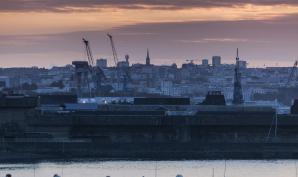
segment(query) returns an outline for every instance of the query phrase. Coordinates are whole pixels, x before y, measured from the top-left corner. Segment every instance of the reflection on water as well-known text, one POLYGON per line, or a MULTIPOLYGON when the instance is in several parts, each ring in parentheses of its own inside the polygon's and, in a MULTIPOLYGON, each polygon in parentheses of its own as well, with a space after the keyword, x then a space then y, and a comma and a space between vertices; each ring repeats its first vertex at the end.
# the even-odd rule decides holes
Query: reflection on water
MULTIPOLYGON (((224 171, 225 161, 157 161, 159 162, 151 161, 106 161, 104 162, 90 162, 54 163, 24 164, 0 164, 0 177, 5 177, 5 174, 11 173, 13 177, 53 177, 53 175, 57 173, 62 177, 104 177, 108 176, 115 177, 162 177, 174 177, 178 174, 182 174, 185 177, 212 177, 212 170, 214 170, 215 177, 224 177, 224 171)), ((292 160, 276 161, 242 161, 233 160, 229 161, 226 161, 226 177, 296 177, 296 161, 292 160)))

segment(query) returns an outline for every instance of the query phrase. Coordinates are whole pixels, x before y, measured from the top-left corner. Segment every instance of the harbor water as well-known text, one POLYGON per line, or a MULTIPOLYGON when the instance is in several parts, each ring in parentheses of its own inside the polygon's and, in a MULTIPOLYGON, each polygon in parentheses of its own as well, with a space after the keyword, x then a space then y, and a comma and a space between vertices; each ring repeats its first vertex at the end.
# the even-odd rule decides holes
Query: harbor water
POLYGON ((0 164, 0 177, 5 177, 6 174, 10 173, 14 177, 53 177, 54 174, 58 174, 62 177, 105 177, 107 176, 114 177, 176 177, 177 174, 181 174, 184 177, 212 177, 214 169, 214 176, 219 177, 293 177, 297 176, 297 167, 298 161, 294 160, 274 160, 270 161, 252 160, 247 161, 245 160, 218 160, 214 161, 108 161, 86 162, 61 162, 53 163, 53 162, 33 164, 0 164))

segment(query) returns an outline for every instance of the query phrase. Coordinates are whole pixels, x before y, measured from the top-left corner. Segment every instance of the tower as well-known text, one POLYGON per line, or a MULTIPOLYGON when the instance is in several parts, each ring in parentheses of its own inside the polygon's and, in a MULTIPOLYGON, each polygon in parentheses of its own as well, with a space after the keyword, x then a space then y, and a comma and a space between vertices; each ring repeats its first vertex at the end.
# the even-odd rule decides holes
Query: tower
POLYGON ((217 67, 221 65, 221 56, 213 56, 212 59, 212 65, 213 67, 217 67))
POLYGON ((239 56, 238 49, 237 47, 237 52, 235 68, 234 85, 233 100, 233 104, 240 105, 238 104, 243 104, 244 100, 243 99, 242 87, 241 82, 241 73, 239 71, 239 56))
POLYGON ((150 61, 149 50, 147 49, 146 63, 146 65, 150 65, 150 61))

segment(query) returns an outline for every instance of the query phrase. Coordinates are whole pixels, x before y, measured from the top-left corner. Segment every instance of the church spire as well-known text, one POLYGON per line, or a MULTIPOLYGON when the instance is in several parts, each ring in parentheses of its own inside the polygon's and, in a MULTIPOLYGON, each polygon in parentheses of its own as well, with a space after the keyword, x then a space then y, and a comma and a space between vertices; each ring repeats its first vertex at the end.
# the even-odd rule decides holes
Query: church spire
POLYGON ((146 65, 150 65, 150 58, 149 53, 149 49, 147 47, 147 52, 146 61, 146 65))

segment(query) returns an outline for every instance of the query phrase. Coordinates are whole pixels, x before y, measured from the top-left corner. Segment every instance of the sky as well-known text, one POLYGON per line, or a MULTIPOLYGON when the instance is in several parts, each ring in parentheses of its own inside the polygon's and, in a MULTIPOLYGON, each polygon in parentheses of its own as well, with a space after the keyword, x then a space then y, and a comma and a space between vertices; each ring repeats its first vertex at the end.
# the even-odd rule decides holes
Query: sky
POLYGON ((86 55, 81 37, 87 38, 90 42, 94 58, 107 58, 110 66, 113 66, 112 53, 111 47, 106 34, 111 33, 114 38, 119 59, 123 61, 124 55, 129 54, 131 63, 144 63, 148 47, 152 63, 157 64, 170 64, 175 63, 179 65, 193 59, 195 63, 200 63, 203 58, 211 59, 213 55, 221 55, 223 63, 234 63, 237 47, 240 52, 240 58, 247 61, 250 67, 279 66, 292 66, 298 56, 298 0, 292 0, 153 0, 0 0, 0 67, 19 67, 36 66, 43 67, 62 66, 70 63, 74 60, 86 60, 86 55))

